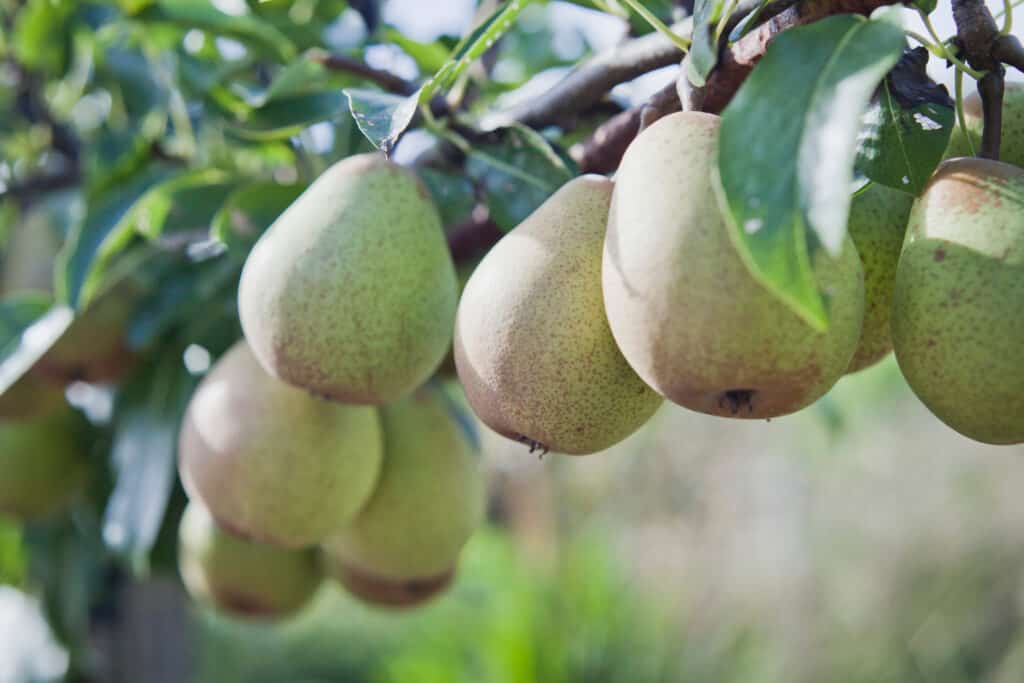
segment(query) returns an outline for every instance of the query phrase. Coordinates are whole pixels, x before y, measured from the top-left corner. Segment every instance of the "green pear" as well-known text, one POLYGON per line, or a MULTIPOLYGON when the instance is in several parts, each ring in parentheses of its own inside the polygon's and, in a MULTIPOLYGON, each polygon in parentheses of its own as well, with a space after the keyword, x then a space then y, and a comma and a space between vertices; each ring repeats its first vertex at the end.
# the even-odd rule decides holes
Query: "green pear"
POLYGON ((178 552, 179 571, 188 593, 199 603, 212 606, 234 616, 256 618, 279 618, 296 612, 308 603, 322 582, 324 572, 316 549, 292 550, 241 539, 219 528, 207 510, 195 501, 190 501, 180 521, 178 552))
POLYGON ((859 253, 864 272, 865 292, 865 312, 859 344, 847 372, 855 372, 877 363, 891 351, 890 316, 893 286, 898 262, 913 201, 913 196, 872 182, 853 197, 849 211, 848 232, 859 253))
POLYGON ((17 380, 5 391, 0 396, 0 420, 15 420, 41 416, 57 409, 64 403, 64 392, 62 388, 47 381, 33 373, 26 373, 17 380))
POLYGON ((631 369, 613 339, 607 323, 601 289, 601 253, 613 183, 602 177, 589 174, 569 181, 489 252, 469 279, 458 309, 454 344, 456 367, 471 407, 486 425, 503 435, 548 450, 569 454, 586 454, 606 449, 630 435, 649 419, 662 401, 631 369))
POLYGON ((0 421, 0 513, 8 514, 22 521, 29 521, 48 516, 66 508, 87 484, 91 470, 88 454, 88 423, 77 411, 64 404, 44 416, 17 421, 0 421))
POLYGON ((454 577, 454 568, 435 577, 406 579, 392 579, 350 567, 339 561, 329 562, 329 575, 335 579, 353 596, 366 603, 374 606, 392 608, 406 608, 419 606, 443 593, 451 584, 454 577))
MULTIPOLYGON (((1024 83, 1007 83, 1005 87, 1002 114, 1000 160, 1018 166, 1024 166, 1024 83)), ((980 148, 983 124, 983 115, 980 95, 975 92, 964 99, 964 111, 968 134, 958 125, 953 129, 945 158, 975 156, 980 148)))
POLYGON ((241 537, 291 548, 315 545, 350 522, 369 499, 377 480, 383 452, 379 420, 373 407, 342 405, 313 396, 268 376, 243 340, 230 349, 205 377, 190 400, 179 439, 179 470, 189 496, 201 500, 222 527, 241 537))
POLYGON ((421 594, 432 584, 446 583, 463 546, 482 521, 485 502, 485 488, 474 441, 476 434, 455 400, 439 386, 430 383, 406 399, 380 409, 385 448, 383 467, 377 488, 369 502, 350 525, 324 544, 329 564, 341 568, 349 583, 377 583, 403 594, 421 594))
POLYGON ((239 311, 244 332, 261 364, 275 377, 323 396, 348 403, 380 404, 399 399, 424 382, 439 366, 450 342, 457 298, 455 270, 446 245, 440 219, 427 191, 415 175, 375 153, 349 157, 328 169, 276 221, 254 247, 245 264, 239 289, 239 311))
POLYGON ((617 175, 604 252, 603 289, 610 327, 623 354, 642 379, 667 398, 687 408, 712 415, 748 418, 768 418, 795 412, 821 397, 845 372, 857 346, 864 313, 863 272, 856 249, 847 237, 840 258, 832 259, 823 248, 816 251, 812 264, 820 289, 826 293, 830 324, 825 332, 815 330, 753 276, 734 245, 718 206, 712 183, 716 167, 719 117, 697 111, 668 115, 643 131, 627 149, 617 175))
POLYGON ((958 158, 942 163, 913 208, 895 282, 891 326, 896 357, 905 378, 919 399, 948 426, 973 439, 994 444, 1024 443, 1024 170, 1010 164, 974 158, 958 158))

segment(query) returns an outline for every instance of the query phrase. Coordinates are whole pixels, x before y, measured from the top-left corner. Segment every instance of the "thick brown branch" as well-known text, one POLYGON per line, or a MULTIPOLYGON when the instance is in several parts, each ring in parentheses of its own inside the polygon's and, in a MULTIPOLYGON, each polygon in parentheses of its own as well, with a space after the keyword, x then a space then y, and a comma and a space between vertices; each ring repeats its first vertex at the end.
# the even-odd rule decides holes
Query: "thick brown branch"
POLYGON ((992 56, 1000 62, 1015 68, 1024 74, 1024 47, 1016 37, 1012 35, 1004 35, 997 39, 992 49, 992 56))
POLYGON ((973 67, 980 70, 988 70, 997 68, 999 62, 993 58, 992 53, 999 31, 994 18, 983 0, 952 0, 953 17, 957 27, 957 42, 967 62, 973 67))
MULTIPOLYGON (((583 63, 541 96, 523 104, 492 116, 484 123, 485 127, 495 127, 514 122, 537 128, 566 123, 577 113, 588 109, 600 101, 616 85, 627 82, 653 70, 677 63, 684 56, 681 50, 661 34, 653 33, 626 42, 583 63)), ((689 34, 690 21, 685 21, 672 26, 676 32, 689 34)))
POLYGON ((816 21, 830 15, 850 13, 867 15, 879 7, 899 3, 895 0, 802 0, 763 23, 732 45, 722 50, 718 64, 702 88, 691 87, 686 78, 680 78, 680 95, 685 109, 720 113, 728 103, 764 54, 772 40, 784 30, 816 21))
POLYGON ((348 73, 362 77, 378 85, 383 89, 392 93, 404 95, 410 95, 417 90, 418 85, 408 81, 390 72, 372 67, 357 59, 342 55, 338 55, 319 50, 309 52, 310 59, 320 64, 329 70, 348 73))
POLYGON ((988 72, 978 83, 978 91, 981 98, 983 114, 983 129, 979 156, 983 158, 998 160, 1000 151, 1002 122, 1002 110, 1004 91, 1004 79, 1002 67, 998 68, 988 72))

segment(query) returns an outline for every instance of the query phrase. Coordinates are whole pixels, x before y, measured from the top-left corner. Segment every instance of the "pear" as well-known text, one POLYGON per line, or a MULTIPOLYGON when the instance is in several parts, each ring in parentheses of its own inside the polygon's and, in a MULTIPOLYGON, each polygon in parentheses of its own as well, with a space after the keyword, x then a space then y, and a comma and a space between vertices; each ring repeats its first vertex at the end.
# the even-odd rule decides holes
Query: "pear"
POLYGON ((972 158, 957 158, 941 164, 913 208, 895 282, 891 324, 896 357, 901 370, 914 392, 935 415, 955 430, 975 440, 993 444, 1024 443, 1024 170, 1011 164, 972 158))
POLYGON ((180 522, 178 552, 179 571, 188 592, 198 602, 215 607, 233 616, 259 618, 278 618, 297 612, 309 601, 321 584, 323 571, 316 549, 291 550, 241 539, 219 528, 207 510, 194 500, 186 508, 180 522))
POLYGON ((734 245, 715 198, 711 179, 717 165, 718 116, 697 112, 668 115, 643 131, 628 148, 617 175, 604 252, 603 289, 610 327, 623 354, 642 379, 667 398, 687 408, 712 415, 748 418, 768 418, 795 412, 821 397, 845 372, 857 346, 864 312, 863 272, 856 249, 848 237, 837 260, 819 248, 812 264, 819 285, 826 294, 830 323, 825 332, 815 330, 753 276, 734 245))
POLYGON ((469 279, 458 309, 454 346, 456 368, 472 409, 486 425, 504 436, 564 454, 587 454, 606 449, 630 435, 650 418, 662 401, 629 366, 612 337, 605 314, 601 288, 601 253, 613 183, 602 177, 588 174, 566 183, 488 253, 469 279))
POLYGON ((19 421, 0 421, 0 513, 8 514, 21 521, 31 521, 59 512, 68 506, 87 484, 91 468, 87 450, 88 440, 88 422, 75 410, 64 403, 46 415, 19 421))
POLYGON ((0 394, 0 420, 6 419, 15 420, 41 416, 58 409, 64 402, 64 392, 62 388, 48 382, 34 373, 26 373, 19 378, 6 390, 0 394))
POLYGON ((860 256, 864 272, 865 292, 865 312, 859 344, 847 372, 855 372, 875 364, 893 350, 889 326, 892 295, 897 266, 914 197, 910 195, 872 182, 852 198, 847 229, 860 256))
POLYGON ((349 157, 328 169, 276 221, 254 247, 245 264, 239 289, 239 309, 243 330, 258 359, 268 372, 285 382, 339 401, 360 404, 380 404, 399 399, 424 382, 440 364, 449 345, 457 297, 454 267, 445 242, 440 219, 427 191, 415 175, 375 153, 349 157))
POLYGON ((448 583, 462 547, 483 520, 485 489, 475 445, 476 434, 454 398, 439 386, 430 383, 406 399, 380 409, 385 448, 383 467, 376 492, 351 524, 324 544, 329 564, 340 570, 342 582, 352 585, 355 593, 364 597, 379 590, 397 600, 396 594, 410 599, 435 592, 448 583))
POLYGON ((204 378, 190 400, 179 438, 179 469, 189 497, 201 500, 222 527, 241 537, 291 548, 315 545, 348 523, 370 498, 380 469, 382 448, 380 424, 374 407, 342 405, 318 398, 268 376, 243 340, 230 349, 204 378))
POLYGON ((391 579, 350 567, 339 561, 335 561, 328 572, 353 596, 370 605, 391 608, 406 608, 419 606, 443 593, 450 585, 454 577, 454 568, 433 578, 391 579))
MULTIPOLYGON (((1024 166, 1024 83, 1005 83, 1001 128, 1000 160, 1018 166, 1024 166)), ((958 124, 953 130, 946 153, 946 158, 965 156, 974 156, 980 148, 983 124, 983 115, 980 95, 975 92, 964 99, 964 112, 968 134, 958 124)))

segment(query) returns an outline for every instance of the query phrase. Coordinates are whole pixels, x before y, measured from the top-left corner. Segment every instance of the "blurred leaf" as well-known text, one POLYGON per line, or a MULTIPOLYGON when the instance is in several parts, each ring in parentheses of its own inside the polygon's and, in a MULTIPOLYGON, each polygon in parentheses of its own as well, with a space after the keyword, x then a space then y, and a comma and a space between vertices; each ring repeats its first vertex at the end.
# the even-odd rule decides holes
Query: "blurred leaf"
POLYGON ((136 201, 152 187, 171 176, 172 170, 166 167, 153 165, 130 177, 123 185, 89 200, 85 218, 73 231, 61 255, 61 264, 58 276, 58 299, 76 307, 82 299, 83 293, 93 287, 105 261, 129 243, 134 233, 130 212, 136 201))
POLYGON ((148 554, 158 534, 166 506, 176 478, 176 443, 180 422, 195 381, 183 368, 181 356, 183 349, 172 346, 129 381, 120 394, 114 423, 115 431, 111 459, 116 472, 116 485, 108 501, 103 523, 103 537, 110 548, 127 559, 137 575, 148 570, 148 554))
POLYGON ((718 48, 714 33, 725 5, 724 0, 696 0, 694 7, 694 17, 691 49, 689 53, 687 75, 689 82, 698 87, 702 87, 705 83, 708 75, 717 63, 718 53, 718 48))
POLYGON ((254 106, 261 106, 272 100, 308 93, 310 89, 318 87, 327 80, 330 74, 321 64, 304 55, 283 68, 274 78, 259 102, 254 106))
POLYGON ((269 182, 261 182, 238 189, 227 199, 212 221, 211 238, 220 241, 231 249, 236 248, 247 250, 265 230, 305 189, 301 184, 285 185, 269 182))
POLYGON ((415 169, 417 173, 429 190, 434 203, 441 215, 443 225, 448 226, 456 224, 468 218, 477 202, 473 183, 461 174, 456 174, 425 167, 415 169))
POLYGON ((397 45, 415 61, 421 72, 428 73, 434 73, 440 70, 448 60, 450 49, 439 41, 428 43, 412 40, 392 26, 386 26, 382 37, 383 41, 397 45))
POLYGON ((59 73, 63 72, 66 64, 68 46, 66 21, 75 7, 75 3, 69 0, 29 0, 17 14, 13 35, 12 46, 16 57, 22 64, 30 69, 59 73))
POLYGON ((414 118, 419 101, 419 93, 405 97, 374 90, 348 88, 343 91, 348 100, 349 108, 360 130, 371 143, 387 155, 414 118))
POLYGON ((892 22, 839 15, 781 33, 723 113, 721 120, 717 190, 726 221, 741 255, 754 275, 815 328, 826 329, 829 319, 812 271, 811 250, 823 245, 831 254, 840 251, 846 229, 857 134, 862 114, 874 89, 898 58, 904 45, 903 31, 892 22))
POLYGON ((936 9, 938 4, 938 0, 912 0, 911 5, 916 8, 921 10, 927 14, 931 14, 936 9))
POLYGON ((117 0, 117 4, 121 7, 122 10, 128 14, 134 14, 152 5, 157 0, 117 0))
POLYGON ((575 175, 575 169, 570 169, 563 158, 556 153, 545 138, 528 127, 516 125, 496 131, 500 142, 478 144, 467 150, 466 172, 481 187, 492 218, 503 230, 511 230, 530 214, 562 185, 575 175))
POLYGON ((228 126, 228 130, 241 138, 257 141, 270 141, 290 138, 312 124, 335 119, 341 116, 346 116, 344 95, 336 89, 272 100, 246 117, 245 121, 228 126))
POLYGON ((147 191, 132 207, 128 220, 132 221, 137 232, 150 239, 156 239, 168 232, 194 232, 202 235, 208 231, 213 218, 231 192, 235 189, 237 182, 230 174, 219 169, 203 169, 183 173, 159 184, 147 191))
POLYGON ((168 21, 179 25, 186 29, 198 28, 215 34, 233 37, 250 46, 259 48, 284 61, 292 60, 296 55, 297 50, 288 38, 272 25, 251 14, 229 15, 219 10, 211 0, 157 0, 156 3, 137 16, 148 21, 168 21))
MULTIPOLYGON (((66 306, 53 306, 37 317, 20 326, 12 324, 4 330, 5 341, 0 362, 0 394, 7 391, 45 355, 68 329, 74 317, 73 310, 66 306)), ((26 310, 12 313, 11 323, 15 323, 20 316, 28 317, 38 303, 27 304, 26 310)), ((11 305, 17 307, 17 302, 11 305)))
POLYGON ((22 542, 22 535, 20 527, 11 520, 6 519, 0 516, 0 584, 20 586, 26 577, 27 559, 22 542))

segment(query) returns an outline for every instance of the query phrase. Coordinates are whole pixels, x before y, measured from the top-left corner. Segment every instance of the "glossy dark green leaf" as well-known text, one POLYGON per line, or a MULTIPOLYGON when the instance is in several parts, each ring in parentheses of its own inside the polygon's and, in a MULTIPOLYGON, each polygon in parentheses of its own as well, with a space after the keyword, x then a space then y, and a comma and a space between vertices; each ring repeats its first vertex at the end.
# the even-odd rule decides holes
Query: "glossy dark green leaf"
POLYGON ((106 261, 129 244, 134 233, 134 226, 130 218, 130 211, 137 201, 150 189, 171 176, 173 170, 164 166, 150 166, 127 179, 125 183, 89 200, 85 217, 73 231, 61 256, 57 281, 58 299, 76 307, 83 297, 83 292, 94 287, 106 261))
POLYGON ((531 213, 562 185, 573 177, 574 173, 543 136, 527 127, 517 125, 497 131, 500 142, 476 144, 467 153, 466 171, 482 189, 492 219, 504 230, 511 230, 531 213))
POLYGON ((238 189, 227 199, 212 221, 210 237, 233 249, 247 250, 287 207, 300 195, 304 188, 302 184, 283 185, 271 182, 261 182, 238 189))
POLYGON ((348 100, 349 108, 360 130, 371 143, 386 154, 390 152, 403 132, 407 129, 414 117, 419 103, 419 93, 407 97, 394 95, 374 90, 350 88, 343 91, 348 100))
POLYGON ((869 20, 850 15, 839 15, 781 33, 723 113, 721 123, 717 185, 722 209, 739 251, 752 273, 808 322, 820 330, 828 326, 828 316, 811 267, 811 250, 823 246, 832 253, 840 251, 845 233, 860 118, 875 88, 899 57, 904 45, 904 34, 896 24, 883 20, 869 20))
POLYGON ((694 15, 692 41, 691 49, 687 60, 687 77, 693 85, 700 87, 704 85, 707 77, 717 62, 718 54, 714 33, 725 4, 724 0, 696 0, 694 7, 694 15))
POLYGON ((182 350, 172 345, 149 366, 140 371, 123 389, 119 397, 114 423, 115 431, 111 457, 116 476, 116 484, 108 500, 103 522, 103 535, 108 547, 127 558, 136 573, 144 573, 148 567, 148 554, 159 532, 165 509, 176 479, 176 445, 181 419, 196 380, 183 369, 182 350))
POLYGON ((150 239, 157 239, 168 233, 196 233, 199 240, 207 233, 214 217, 236 186, 237 180, 228 173, 218 169, 204 169, 180 174, 148 190, 132 207, 129 218, 137 232, 150 239))
POLYGON ((290 138, 314 123, 333 120, 347 115, 345 98, 341 91, 328 90, 272 100, 265 105, 253 111, 241 122, 227 126, 230 132, 245 139, 257 141, 270 141, 290 138))
POLYGON ((922 102, 904 109, 884 82, 878 96, 865 113, 857 154, 856 169, 875 182, 916 195, 921 192, 944 154, 955 122, 955 113, 953 108, 930 102, 922 102))
POLYGON ((433 200, 441 215, 444 225, 451 226, 467 219, 477 203, 474 186, 472 182, 462 175, 442 171, 430 168, 418 168, 417 173, 429 190, 433 200))

